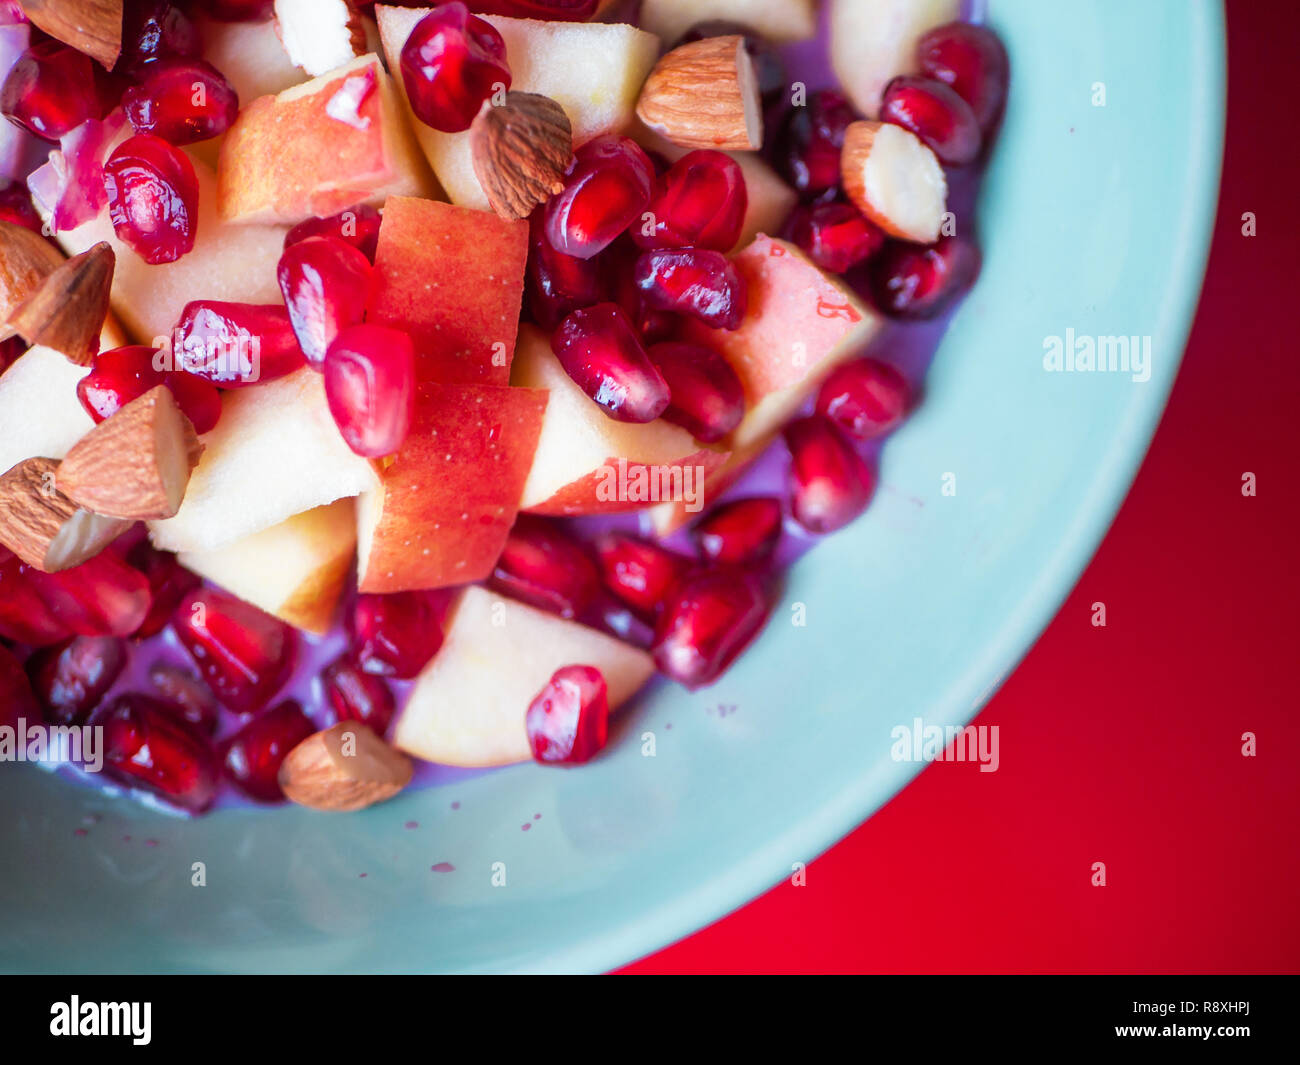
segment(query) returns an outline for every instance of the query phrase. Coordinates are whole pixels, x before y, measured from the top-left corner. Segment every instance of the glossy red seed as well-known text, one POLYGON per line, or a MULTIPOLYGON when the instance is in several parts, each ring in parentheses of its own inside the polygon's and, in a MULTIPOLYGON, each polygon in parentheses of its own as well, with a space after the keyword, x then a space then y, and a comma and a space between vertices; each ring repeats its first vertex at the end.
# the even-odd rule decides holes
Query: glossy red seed
POLYGON ((720 152, 709 150, 691 151, 677 161, 662 178, 647 210, 652 220, 634 224, 630 230, 631 236, 642 249, 698 247, 723 252, 731 251, 740 238, 748 205, 748 195, 743 172, 732 158, 720 152))
POLYGON ((655 543, 626 534, 614 532, 602 536, 594 543, 603 581, 607 589, 641 616, 647 618, 653 617, 661 608, 672 590, 687 572, 689 561, 655 543))
POLYGON ((767 618, 769 607, 763 586, 755 575, 737 570, 717 570, 698 573, 679 584, 664 607, 658 621, 651 653, 659 670, 664 674, 693 690, 713 683, 729 666, 761 629, 767 618))
POLYGON ((721 253, 702 249, 685 248, 648 251, 638 259, 635 268, 636 284, 648 304, 658 310, 691 315, 712 328, 731 330, 737 329, 743 319, 747 305, 747 287, 732 263, 721 253))
POLYGON ((199 677, 181 668, 163 663, 157 663, 149 669, 149 677, 159 701, 180 718, 206 736, 215 734, 219 721, 219 707, 215 697, 199 677))
POLYGON ((237 115, 239 108, 238 96, 221 72, 207 62, 198 59, 172 58, 148 64, 141 72, 139 80, 124 92, 122 102, 126 116, 137 133, 154 134, 174 145, 186 145, 218 136, 226 131, 237 115))
POLYGON ((665 420, 683 427, 697 439, 706 443, 720 440, 736 428, 744 416, 745 408, 743 388, 733 368, 720 354, 699 345, 680 342, 663 342, 647 348, 647 356, 663 376, 670 390, 672 400, 662 416, 665 420))
POLYGON ((323 367, 326 394, 331 412, 343 438, 356 454, 377 458, 397 452, 408 435, 414 409, 415 375, 414 347, 407 333, 389 327, 367 324, 349 327, 340 333, 328 350, 323 367))
POLYGON ((332 237, 343 241, 359 249, 373 263, 377 246, 378 235, 382 217, 377 208, 367 205, 357 204, 331 216, 309 218, 291 228, 286 235, 284 245, 286 249, 295 244, 313 237, 332 237))
POLYGON ((1006 51, 998 35, 985 26, 959 21, 937 27, 927 32, 918 43, 917 57, 921 73, 948 85, 969 104, 982 131, 987 134, 999 117, 1006 98, 1009 80, 1009 62, 1006 51))
POLYGON ((170 620, 181 600, 201 583, 197 576, 179 564, 175 555, 154 549, 145 539, 130 549, 125 559, 145 576, 150 586, 152 599, 149 611, 134 635, 138 638, 150 637, 162 631, 170 620))
POLYGON ((782 530, 782 508, 779 500, 772 497, 752 497, 735 500, 716 508, 692 530, 692 536, 701 557, 706 560, 728 565, 755 565, 767 561, 772 555, 780 539, 782 530))
POLYGON ((414 678, 439 650, 443 641, 443 621, 453 593, 446 590, 404 592, 384 595, 368 594, 358 595, 350 616, 351 646, 354 658, 365 672, 404 680, 414 678))
POLYGON ((343 656, 330 663, 321 674, 322 687, 338 721, 353 720, 366 724, 379 736, 384 736, 395 710, 394 697, 386 681, 380 676, 365 672, 348 657, 343 656))
POLYGON ((789 84, 784 63, 777 48, 771 41, 754 33, 742 23, 725 20, 711 20, 693 25, 677 44, 683 44, 718 36, 742 36, 751 60, 764 104, 771 104, 784 93, 789 84))
POLYGON ((841 176, 840 158, 847 127, 859 117, 843 95, 834 90, 824 90, 811 94, 805 106, 791 108, 774 141, 774 152, 776 165, 793 187, 805 198, 815 198, 839 186, 841 176))
POLYGON ((534 760, 546 764, 579 764, 587 762, 607 744, 609 712, 607 686, 601 671, 589 666, 573 665, 559 669, 529 706, 526 715, 526 729, 534 760))
POLYGON ((491 24, 470 14, 465 4, 458 0, 435 7, 416 24, 401 51, 400 64, 402 78, 412 110, 421 122, 442 132, 460 132, 468 129, 473 119, 498 86, 508 89, 512 81, 503 38, 491 24))
POLYGON ((633 327, 623 310, 616 304, 605 303, 573 312, 557 327, 552 342, 555 354, 570 377, 614 420, 644 424, 659 417, 668 406, 670 395, 664 378, 649 360, 633 327))
POLYGON ((210 382, 184 372, 169 372, 166 377, 166 384, 181 409, 191 421, 196 432, 201 435, 210 431, 218 424, 222 411, 221 393, 218 388, 210 382))
POLYGON ((205 300, 186 303, 172 336, 172 349, 180 368, 192 375, 224 388, 238 388, 276 379, 301 368, 307 363, 297 340, 287 311, 283 305, 261 305, 205 300))
POLYGON ((172 618, 173 630, 198 667, 200 674, 221 703, 238 714, 260 711, 283 685, 293 666, 297 644, 296 632, 280 620, 229 594, 215 589, 197 589, 183 599, 172 618))
POLYGON ((527 273, 529 308, 535 321, 545 330, 553 331, 565 317, 574 311, 608 301, 612 293, 609 272, 603 260, 597 258, 583 259, 557 252, 545 237, 542 211, 532 215, 530 254, 527 273))
POLYGON ((20 337, 14 336, 0 342, 0 374, 4 373, 18 358, 26 352, 27 346, 20 337))
POLYGON ((864 261, 881 248, 885 240, 885 234, 850 204, 831 203, 797 208, 786 224, 789 239, 801 248, 817 266, 830 272, 841 274, 864 261))
POLYGON ((181 809, 194 813, 204 812, 217 796, 218 768, 215 756, 205 737, 152 697, 133 693, 120 696, 91 715, 90 725, 101 728, 104 769, 110 775, 128 786, 143 788, 181 809))
POLYGON ((127 346, 101 352, 95 357, 90 371, 77 382, 77 395, 82 405, 96 423, 108 418, 123 406, 160 384, 166 384, 184 413, 188 416, 199 434, 209 432, 220 417, 220 397, 215 385, 183 373, 155 369, 155 349, 147 346, 127 346))
POLYGON ((589 142, 578 149, 565 181, 565 189, 547 203, 545 210, 545 233, 552 247, 562 253, 585 259, 592 258, 607 247, 634 222, 639 220, 650 204, 655 177, 653 164, 642 148, 627 138, 604 136, 589 142))
POLYGON ((192 249, 197 228, 198 182, 193 165, 185 154, 159 137, 148 134, 138 134, 119 145, 104 164, 104 179, 111 219, 118 238, 128 245, 146 262, 153 265, 175 261, 192 249))
POLYGON ((334 237, 314 237, 293 244, 284 251, 278 264, 277 277, 295 337, 309 365, 318 370, 322 368, 326 352, 342 330, 360 324, 364 318, 372 265, 362 251, 352 245, 334 237))
POLYGON ((54 40, 43 40, 33 44, 20 55, 0 87, 0 113, 38 137, 54 142, 86 120, 100 117, 95 90, 92 62, 87 56, 54 40))
POLYGON ((5 181, 0 189, 0 221, 8 222, 22 226, 38 233, 42 233, 42 221, 32 201, 30 190, 22 181, 5 181))
POLYGON ((26 576, 27 569, 20 560, 4 547, 0 547, 0 637, 31 646, 40 647, 58 643, 72 636, 72 631, 56 617, 26 576))
POLYGON ((26 579, 59 622, 73 634, 90 636, 105 635, 124 637, 134 634, 147 616, 152 600, 151 590, 146 576, 128 564, 115 551, 107 550, 76 567, 53 574, 45 574, 28 567, 22 567, 26 579))
POLYGON ((982 143, 980 128, 970 107, 955 91, 943 83, 929 78, 901 75, 888 82, 882 98, 881 118, 911 131, 929 146, 942 163, 955 166, 970 164, 979 154, 982 143))
POLYGON ((899 241, 889 241, 869 265, 869 282, 873 300, 882 311, 899 318, 922 319, 937 316, 974 283, 980 268, 980 254, 971 242, 961 237, 949 236, 932 245, 920 245, 899 241))
POLYGON ((556 523, 547 519, 521 514, 512 529, 489 584, 496 590, 537 607, 570 619, 582 616, 594 600, 599 588, 599 578, 594 564, 581 544, 556 523))
POLYGON ((255 718, 222 744, 219 752, 224 773, 247 796, 263 802, 278 802, 284 798, 278 779, 279 769, 284 759, 295 746, 317 731, 297 702, 290 700, 281 703, 255 718))
POLYGON ((9 649, 0 644, 0 726, 17 727, 21 718, 34 726, 43 719, 23 666, 9 649))
POLYGON ((896 427, 906 415, 911 401, 911 390, 905 378, 895 367, 874 358, 863 358, 839 365, 828 377, 821 387, 817 401, 817 411, 832 420, 853 437, 864 440, 882 436, 896 427))
POLYGON ((502 15, 548 21, 585 21, 594 16, 601 0, 472 0, 471 7, 476 13, 502 15))
POLYGON ((123 19, 122 54, 114 69, 119 72, 137 70, 144 64, 171 57, 196 56, 201 48, 197 29, 185 14, 166 0, 127 0, 123 19))
POLYGON ((226 22, 262 21, 270 17, 273 12, 274 0, 198 0, 198 5, 214 20, 226 22))
POLYGON ((118 678, 127 661, 127 647, 122 639, 109 636, 76 636, 69 643, 36 651, 27 662, 26 667, 33 689, 44 709, 46 720, 57 725, 81 725, 118 678))
POLYGON ((874 474, 834 423, 818 414, 795 420, 785 427, 785 438, 791 454, 792 514, 807 531, 819 534, 832 532, 848 524, 866 509, 875 487, 874 474))

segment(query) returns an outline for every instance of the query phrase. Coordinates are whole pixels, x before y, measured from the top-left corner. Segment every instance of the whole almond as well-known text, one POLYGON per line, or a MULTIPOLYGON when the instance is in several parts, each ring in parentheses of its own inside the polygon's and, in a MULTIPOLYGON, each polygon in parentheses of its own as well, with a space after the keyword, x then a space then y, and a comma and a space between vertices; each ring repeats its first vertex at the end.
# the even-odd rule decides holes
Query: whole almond
POLYGON ((339 812, 358 810, 393 797, 409 783, 414 769, 410 759, 377 736, 367 725, 354 721, 341 721, 330 728, 310 736, 292 749, 281 764, 279 779, 282 790, 291 801, 317 810, 339 812))
POLYGON ((708 38, 680 46, 661 57, 642 88, 636 110, 643 124, 681 147, 726 150, 756 150, 762 147, 762 115, 759 87, 743 37, 736 35, 708 38))
POLYGON ((35 456, 23 461, 0 477, 0 542, 25 562, 43 572, 52 573, 74 567, 94 556, 130 527, 133 522, 94 514, 70 500, 57 486, 58 460, 35 456))
POLYGON ((476 117, 469 131, 472 160, 475 172, 493 210, 504 219, 515 220, 527 217, 535 207, 563 190, 565 173, 573 158, 572 129, 568 116, 559 104, 544 95, 508 91, 504 103, 498 106, 487 103, 476 117))

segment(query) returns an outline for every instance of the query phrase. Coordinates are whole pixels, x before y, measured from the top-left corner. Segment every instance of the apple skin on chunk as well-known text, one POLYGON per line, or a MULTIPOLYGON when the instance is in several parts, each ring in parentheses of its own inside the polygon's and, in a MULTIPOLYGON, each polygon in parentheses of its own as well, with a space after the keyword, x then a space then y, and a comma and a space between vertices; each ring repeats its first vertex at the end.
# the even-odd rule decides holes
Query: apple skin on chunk
POLYGON ((507 384, 516 340, 528 249, 528 222, 507 220, 490 213, 428 200, 394 196, 387 201, 380 229, 367 314, 368 321, 408 331, 415 346, 417 380, 445 383, 507 384))
POLYGON ((547 403, 545 391, 494 385, 446 385, 425 382, 417 387, 414 421, 406 441, 396 454, 378 464, 379 485, 361 497, 358 508, 358 589, 363 593, 385 593, 452 586, 480 580, 491 574, 516 517, 523 486, 533 459, 547 403))
POLYGON ((655 668, 648 654, 609 635, 477 587, 466 588, 449 614, 443 646, 417 679, 407 703, 394 727, 393 741, 397 747, 417 757, 442 764, 465 767, 491 767, 527 761, 532 757, 524 722, 528 707, 557 670, 568 665, 588 665, 600 670, 606 680, 611 711, 628 700, 649 680, 655 668))

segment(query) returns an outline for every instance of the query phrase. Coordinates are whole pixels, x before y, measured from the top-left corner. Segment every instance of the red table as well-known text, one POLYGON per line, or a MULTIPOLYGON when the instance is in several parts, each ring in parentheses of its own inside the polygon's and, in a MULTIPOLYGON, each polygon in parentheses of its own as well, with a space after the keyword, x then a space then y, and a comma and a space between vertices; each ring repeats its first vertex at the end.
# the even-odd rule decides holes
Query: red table
POLYGON ((1113 528, 1058 617, 978 720, 1001 726, 1002 764, 998 773, 980 774, 973 763, 935 763, 873 818, 809 867, 805 888, 784 884, 710 928, 628 968, 626 972, 1300 972, 1300 701, 1296 694, 1300 566, 1294 556, 1300 519, 1300 347, 1294 322, 1300 307, 1300 229, 1294 184, 1299 156, 1294 128, 1300 11, 1292 0, 1229 0, 1228 15, 1230 90, 1224 178, 1206 285, 1184 364, 1145 464, 1113 528), (1090 604, 1106 602, 1107 627, 1090 625, 1090 604), (1091 887, 1091 866, 1105 861, 1108 885, 1091 887), (1257 236, 1242 235, 1244 212, 1256 214, 1257 236), (1255 757, 1241 754, 1246 731, 1258 737, 1255 757), (1242 496, 1244 473, 1256 474, 1257 495, 1242 496))

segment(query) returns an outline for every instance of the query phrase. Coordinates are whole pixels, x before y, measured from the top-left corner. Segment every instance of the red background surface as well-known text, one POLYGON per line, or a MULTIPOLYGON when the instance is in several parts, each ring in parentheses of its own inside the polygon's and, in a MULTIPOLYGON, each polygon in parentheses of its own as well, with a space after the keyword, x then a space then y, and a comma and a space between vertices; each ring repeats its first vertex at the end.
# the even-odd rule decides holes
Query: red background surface
POLYGON ((747 972, 1300 972, 1300 701, 1296 694, 1300 567, 1293 556, 1300 516, 1300 450, 1297 446, 1300 357, 1294 328, 1300 260, 1295 175, 1300 159, 1289 116, 1296 103, 1294 51, 1300 36, 1300 8, 1292 1, 1231 0, 1228 5, 1229 105, 1223 184, 1205 289, 1181 373, 1145 464, 1101 549, 1049 629, 977 721, 1001 726, 1001 768, 982 775, 973 763, 934 763, 873 818, 809 867, 805 888, 785 883, 726 919, 624 971, 636 973, 747 972), (1107 627, 1093 628, 1090 604, 1106 602, 1107 627), (1107 887, 1089 884, 1094 861, 1107 863, 1107 887), (1242 474, 1256 473, 1258 496, 1242 497, 1242 474), (1257 757, 1243 758, 1241 735, 1257 734, 1257 757), (1241 215, 1257 215, 1258 236, 1243 237, 1241 215))

